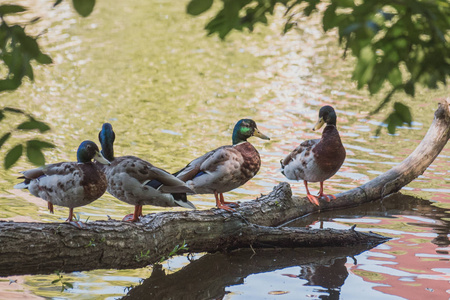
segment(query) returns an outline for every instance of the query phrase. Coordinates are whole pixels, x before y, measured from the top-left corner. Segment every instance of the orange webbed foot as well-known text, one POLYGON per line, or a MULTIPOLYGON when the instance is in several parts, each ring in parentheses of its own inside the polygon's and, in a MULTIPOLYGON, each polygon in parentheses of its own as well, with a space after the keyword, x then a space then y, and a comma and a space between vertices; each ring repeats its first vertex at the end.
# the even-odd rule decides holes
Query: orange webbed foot
POLYGON ((318 198, 316 196, 309 194, 308 193, 307 197, 309 201, 313 204, 317 206, 321 206, 319 204, 318 198))
POLYGON ((84 224, 82 221, 72 221, 66 220, 66 222, 67 222, 71 225, 79 229, 83 229, 86 228, 85 222, 84 224))
POLYGON ((331 194, 319 194, 318 197, 322 197, 328 202, 329 202, 333 199, 334 201, 336 198, 337 197, 331 194))
POLYGON ((226 205, 220 204, 216 206, 218 207, 217 208, 226 210, 230 212, 235 212, 235 209, 232 208, 226 205))
POLYGON ((134 214, 129 214, 125 216, 122 220, 123 221, 130 222, 134 222, 139 221, 139 216, 138 216, 134 214))

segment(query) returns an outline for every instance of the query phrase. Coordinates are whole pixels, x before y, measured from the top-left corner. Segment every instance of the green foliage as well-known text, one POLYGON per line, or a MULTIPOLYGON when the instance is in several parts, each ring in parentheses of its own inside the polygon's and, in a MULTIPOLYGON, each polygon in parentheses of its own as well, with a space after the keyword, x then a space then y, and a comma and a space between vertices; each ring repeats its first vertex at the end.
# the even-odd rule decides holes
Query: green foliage
POLYGON ((195 16, 200 14, 206 11, 211 8, 212 4, 213 4, 213 0, 193 0, 188 4, 187 9, 187 13, 195 16))
POLYGON ((161 263, 166 260, 172 257, 178 253, 178 252, 183 251, 187 251, 189 250, 188 246, 184 240, 182 244, 183 245, 176 245, 173 250, 169 253, 167 257, 166 256, 162 256, 159 262, 160 263, 161 263))
MULTIPOLYGON (((45 159, 41 149, 56 147, 51 143, 35 139, 31 139, 18 144, 11 148, 7 153, 4 160, 4 165, 5 169, 8 169, 16 163, 23 154, 25 147, 27 157, 30 162, 38 166, 45 165, 45 159)), ((4 109, 0 109, 0 121, 4 119, 7 114, 18 114, 26 117, 27 121, 23 122, 10 131, 4 134, 0 139, 0 149, 4 145, 15 132, 20 132, 21 135, 25 132, 33 130, 37 130, 42 133, 47 131, 51 128, 46 124, 37 120, 31 115, 24 112, 18 109, 7 107, 2 108, 4 109)))
MULTIPOLYGON (((402 91, 408 95, 414 96, 417 84, 433 89, 437 88, 439 83, 446 84, 446 80, 450 73, 450 6, 447 0, 402 0, 394 1, 386 0, 374 1, 330 0, 323 14, 322 21, 324 31, 336 29, 341 43, 345 47, 344 58, 349 49, 357 61, 351 78, 357 82, 358 90, 366 86, 371 94, 377 94, 386 84, 391 90, 372 114, 378 113, 390 100, 395 92, 402 91)), ((221 0, 223 6, 205 27, 209 35, 217 33, 222 40, 233 30, 242 30, 246 28, 252 32, 256 23, 267 24, 267 16, 272 15, 277 5, 284 9, 286 20, 284 33, 301 24, 296 23, 296 17, 300 14, 308 16, 317 10, 318 0, 241 0, 237 1, 221 0)), ((394 132, 396 127, 404 123, 398 108, 394 108, 394 113, 388 116, 389 132, 394 132)), ((211 5, 201 7, 200 0, 192 0, 188 5, 188 13, 196 15, 207 10, 211 5)))
POLYGON ((63 292, 68 289, 73 289, 73 284, 65 280, 64 279, 61 271, 57 271, 53 272, 58 276, 58 278, 52 281, 51 284, 56 284, 60 283, 61 285, 61 292, 63 292))
POLYGON ((135 259, 137 262, 141 262, 140 261, 149 259, 150 250, 147 250, 144 254, 141 250, 139 257, 138 255, 135 255, 135 259))
POLYGON ((73 1, 73 5, 75 9, 78 13, 80 15, 83 17, 85 17, 89 16, 92 12, 94 8, 95 4, 95 0, 71 0, 73 1))
MULTIPOLYGON (((403 124, 406 124, 411 127, 412 121, 412 115, 411 115, 409 107, 401 103, 397 102, 395 102, 393 107, 394 109, 388 116, 384 121, 383 123, 388 125, 387 126, 388 132, 391 134, 395 134, 396 128, 397 127, 403 126, 403 124)), ((378 127, 376 132, 377 136, 381 131, 381 127, 382 126, 378 127)))
MULTIPOLYGON (((17 24, 11 25, 6 22, 5 17, 13 15, 18 18, 29 9, 19 5, 4 4, 0 6, 0 69, 7 70, 4 78, 0 78, 0 92, 15 90, 21 85, 24 78, 28 77, 32 82, 34 79, 33 64, 39 64, 44 65, 53 63, 51 57, 41 51, 37 37, 30 36, 26 33, 25 28, 28 24, 17 24)), ((43 148, 54 148, 53 144, 34 139, 18 144, 11 148, 5 155, 4 164, 5 170, 14 165, 23 154, 25 147, 27 157, 30 162, 39 166, 45 164, 45 158, 42 152, 43 148)), ((0 139, 0 150, 10 138, 14 131, 23 131, 38 130, 41 134, 47 131, 51 128, 46 124, 37 120, 30 115, 17 108, 6 107, 0 110, 0 123, 5 117, 5 113, 10 113, 21 114, 29 118, 13 130, 2 135, 0 139)), ((95 0, 72 0, 74 8, 81 16, 85 17, 91 14, 95 5, 95 0)), ((55 0, 54 6, 59 5, 63 0, 55 0)), ((31 24, 36 20, 33 20, 28 23, 31 24)))

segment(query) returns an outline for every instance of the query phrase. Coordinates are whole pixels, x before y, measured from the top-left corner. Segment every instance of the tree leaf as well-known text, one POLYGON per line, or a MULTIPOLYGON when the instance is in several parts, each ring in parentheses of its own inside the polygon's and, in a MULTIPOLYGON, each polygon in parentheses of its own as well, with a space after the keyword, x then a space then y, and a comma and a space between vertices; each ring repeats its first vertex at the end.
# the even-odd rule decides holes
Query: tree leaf
POLYGON ((388 75, 388 79, 390 83, 391 83, 393 87, 397 87, 401 85, 402 83, 402 75, 398 67, 394 67, 388 75))
POLYGON ((401 120, 403 123, 407 123, 410 127, 412 122, 412 116, 409 107, 399 102, 395 102, 394 105, 394 109, 397 115, 401 120))
POLYGON ((41 53, 36 57, 35 56, 36 61, 40 63, 41 64, 49 64, 53 63, 52 58, 49 56, 45 54, 41 53))
POLYGON ((27 9, 22 6, 18 5, 11 5, 5 4, 7 5, 1 5, 0 8, 0 15, 4 15, 8 14, 15 13, 25 12, 26 10, 27 9))
POLYGON ((21 110, 16 108, 10 107, 4 107, 4 111, 12 112, 14 113, 25 114, 24 111, 21 110))
POLYGON ((72 283, 68 282, 64 282, 63 284, 68 288, 74 289, 73 288, 73 287, 72 283))
POLYGON ((59 278, 54 280, 50 283, 53 284, 57 283, 62 279, 59 278))
POLYGON ((27 141, 27 144, 29 144, 33 146, 33 147, 42 148, 54 148, 55 146, 54 144, 47 142, 39 140, 33 139, 35 140, 31 140, 27 141))
POLYGON ((42 122, 36 120, 30 117, 30 120, 22 123, 17 127, 17 129, 24 130, 32 130, 37 129, 42 133, 47 131, 50 130, 50 127, 46 124, 42 122))
POLYGON ((409 95, 414 97, 415 91, 414 82, 411 80, 410 80, 405 84, 404 89, 404 91, 409 95))
POLYGON ((63 0, 56 0, 53 5, 53 7, 55 7, 60 4, 63 0))
POLYGON ((27 156, 30 162, 38 166, 41 166, 45 164, 45 158, 40 148, 33 145, 28 142, 27 143, 27 156))
POLYGON ((11 134, 10 132, 7 133, 2 136, 2 138, 0 138, 0 149, 3 146, 6 141, 10 138, 11 134))
POLYGON ((187 13, 191 15, 195 16, 199 15, 204 12, 211 8, 212 4, 213 4, 213 0, 191 0, 187 6, 187 13))
POLYGON ((16 163, 21 156, 23 151, 23 146, 20 144, 18 144, 10 150, 9 151, 6 155, 5 157, 4 164, 5 169, 9 169, 10 167, 16 163))
POLYGON ((94 8, 95 4, 95 0, 72 0, 74 8, 78 13, 80 15, 83 17, 85 17, 89 16, 92 12, 94 8))

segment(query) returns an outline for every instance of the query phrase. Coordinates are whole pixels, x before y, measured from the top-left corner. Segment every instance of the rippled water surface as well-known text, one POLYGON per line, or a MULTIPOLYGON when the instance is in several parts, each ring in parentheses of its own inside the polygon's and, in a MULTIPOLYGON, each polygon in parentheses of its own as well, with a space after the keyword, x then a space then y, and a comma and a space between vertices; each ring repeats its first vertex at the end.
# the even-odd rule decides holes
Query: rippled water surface
MULTIPOLYGON (((381 99, 356 90, 350 79, 352 60, 342 61, 342 53, 333 34, 323 35, 316 19, 299 21, 299 29, 285 36, 280 35, 280 20, 268 28, 258 28, 254 34, 234 34, 224 43, 213 37, 206 37, 202 27, 207 17, 193 18, 185 15, 185 2, 135 1, 98 1, 94 12, 87 20, 78 17, 66 2, 52 10, 39 1, 26 2, 43 20, 31 29, 38 33, 46 29, 40 40, 55 62, 52 66, 35 68, 35 83, 26 82, 17 92, 1 95, 1 104, 22 108, 53 127, 50 133, 38 137, 55 143, 57 148, 45 153, 49 163, 75 160, 76 148, 83 139, 95 140, 103 122, 112 122, 116 135, 116 155, 133 154, 169 171, 175 171, 206 151, 231 142, 231 131, 236 121, 248 116, 256 121, 260 130, 271 137, 270 141, 250 140, 260 152, 263 163, 257 176, 241 188, 226 194, 228 200, 249 200, 271 191, 274 185, 286 180, 279 171, 279 160, 305 139, 318 138, 321 134, 312 131, 320 107, 326 103, 334 106, 338 114, 338 128, 347 151, 347 158, 340 172, 324 184, 328 193, 337 193, 360 185, 395 166, 410 154, 422 139, 431 123, 438 100, 448 96, 448 90, 418 92, 415 100, 399 94, 394 100, 411 104, 414 121, 412 127, 400 128, 395 136, 387 135, 384 129, 379 137, 373 135, 383 118, 383 113, 368 120, 368 114, 381 99)), ((364 249, 302 249, 280 252, 260 251, 255 254, 244 251, 232 254, 197 255, 191 264, 185 257, 176 257, 163 264, 163 270, 148 268, 133 270, 101 270, 64 274, 64 280, 73 284, 73 288, 61 293, 61 286, 51 283, 57 275, 0 277, 0 298, 114 299, 128 294, 137 299, 153 294, 155 299, 340 299, 449 299, 450 149, 448 145, 427 171, 397 194, 377 202, 356 208, 310 216, 296 222, 293 226, 348 228, 357 223, 358 230, 375 232, 394 238, 386 243, 368 251, 364 249)), ((0 216, 1 220, 61 222, 67 218, 68 208, 57 208, 54 215, 48 213, 45 202, 24 191, 12 189, 19 171, 32 167, 24 160, 9 171, 0 170, 0 216)), ((98 220, 110 217, 120 219, 134 208, 106 194, 90 205, 76 209, 82 219, 98 220)), ((191 200, 200 210, 214 207, 213 195, 191 196, 191 200)), ((22 121, 11 117, 0 125, 1 132, 22 121)), ((295 195, 305 195, 303 183, 290 182, 295 195)), ((144 213, 159 212, 167 209, 145 206, 144 213)), ((319 185, 311 184, 312 190, 317 190, 319 185)))

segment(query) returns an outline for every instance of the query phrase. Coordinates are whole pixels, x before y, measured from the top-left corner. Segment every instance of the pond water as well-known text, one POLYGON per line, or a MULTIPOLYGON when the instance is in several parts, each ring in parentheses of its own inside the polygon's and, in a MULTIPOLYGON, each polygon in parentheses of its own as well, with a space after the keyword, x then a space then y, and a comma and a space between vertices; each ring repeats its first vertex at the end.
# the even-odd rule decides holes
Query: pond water
MULTIPOLYGON (((394 136, 387 134, 385 128, 379 138, 373 135, 387 110, 369 120, 366 115, 376 107, 382 96, 370 97, 365 91, 357 91, 350 79, 352 59, 343 60, 334 34, 323 34, 317 20, 302 19, 298 29, 285 36, 279 34, 282 22, 276 18, 270 27, 260 27, 252 34, 233 33, 225 43, 214 37, 206 37, 202 27, 208 17, 192 18, 185 14, 185 1, 98 1, 93 14, 85 20, 77 16, 66 1, 54 9, 46 1, 26 1, 35 16, 43 16, 42 21, 29 29, 39 33, 46 30, 39 41, 54 60, 54 65, 36 68, 34 83, 26 82, 17 92, 1 94, 1 104, 24 109, 50 125, 53 131, 36 137, 53 142, 58 148, 45 152, 48 163, 74 160, 79 143, 86 139, 95 140, 103 122, 110 122, 116 131, 116 155, 133 154, 169 171, 175 171, 206 151, 231 142, 231 131, 236 121, 245 117, 253 118, 261 131, 271 137, 270 141, 250 140, 261 153, 262 169, 252 181, 226 195, 227 200, 251 200, 262 193, 266 194, 281 181, 286 181, 279 168, 279 160, 305 139, 316 138, 321 134, 311 130, 321 106, 327 104, 334 106, 338 114, 338 128, 347 151, 347 158, 339 173, 325 183, 326 192, 337 193, 358 186, 395 166, 414 150, 428 129, 439 100, 449 95, 448 89, 433 91, 420 90, 414 100, 398 94, 394 100, 411 104, 414 121, 411 127, 400 128, 394 136)), ((446 299, 450 297, 449 233, 450 229, 450 149, 448 145, 425 173, 397 194, 377 202, 350 209, 312 215, 289 225, 346 229, 357 223, 357 230, 375 232, 391 237, 390 241, 372 249, 302 249, 274 252, 260 250, 255 254, 244 251, 228 254, 196 254, 192 263, 184 256, 173 258, 154 270, 150 267, 134 270, 99 270, 64 274, 64 280, 73 284, 73 288, 61 292, 61 284, 51 284, 57 275, 14 276, 0 279, 0 299, 118 299, 128 294, 128 299, 367 299, 446 299)), ((48 213, 45 202, 24 191, 12 189, 19 171, 33 167, 23 159, 9 171, 0 170, 0 220, 62 222, 68 215, 67 208, 57 208, 54 215, 48 213)), ((76 209, 82 220, 120 219, 134 208, 106 194, 90 205, 76 209)), ((211 209, 215 205, 213 195, 200 195, 189 198, 200 209, 211 209)), ((289 182, 295 195, 305 195, 302 182, 289 182)), ((2 132, 22 121, 11 116, 0 127, 2 132)), ((144 213, 154 213, 168 209, 144 206, 144 213)), ((311 184, 311 190, 317 190, 319 185, 311 184)))

